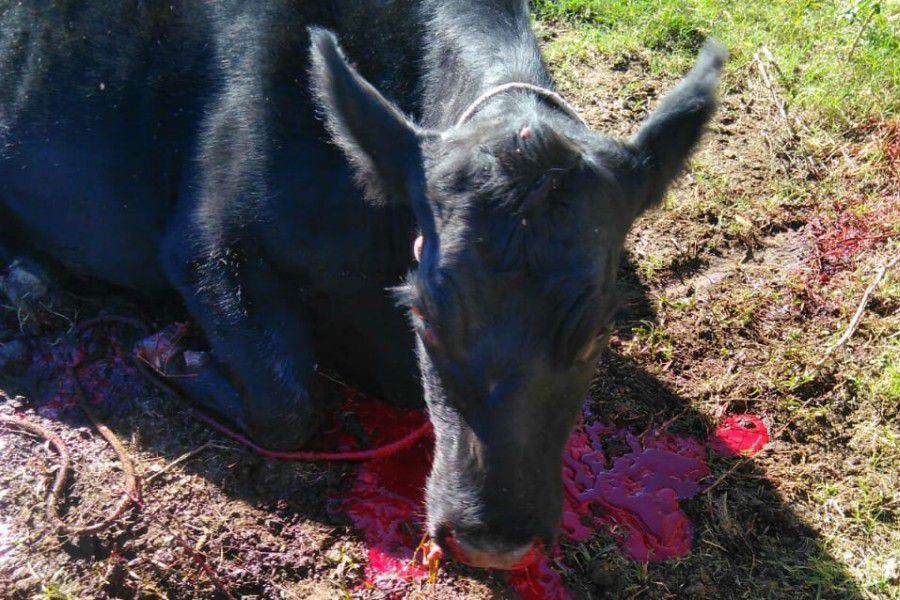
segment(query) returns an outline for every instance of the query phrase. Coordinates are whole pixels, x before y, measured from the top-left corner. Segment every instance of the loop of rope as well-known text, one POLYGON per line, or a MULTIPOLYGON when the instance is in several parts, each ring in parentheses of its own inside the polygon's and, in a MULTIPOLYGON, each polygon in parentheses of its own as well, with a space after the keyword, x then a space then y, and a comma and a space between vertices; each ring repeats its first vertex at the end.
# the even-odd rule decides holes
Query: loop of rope
POLYGON ((484 93, 471 103, 459 118, 456 124, 457 128, 469 120, 486 101, 495 96, 514 89, 527 90, 534 92, 543 98, 551 101, 566 113, 580 123, 586 127, 588 126, 586 122, 571 105, 558 93, 537 85, 523 82, 511 82, 494 87, 484 93))
MULTIPOLYGON (((285 451, 268 449, 254 442, 244 435, 235 431, 209 415, 195 408, 190 408, 192 415, 210 427, 264 457, 285 460, 316 461, 362 461, 386 458, 409 448, 432 431, 432 424, 428 419, 419 427, 397 440, 370 449, 338 452, 302 451, 285 451)), ((166 381, 166 376, 145 362, 135 359, 134 363, 149 382, 163 392, 182 402, 188 403, 183 395, 166 381)))
POLYGON ((226 426, 205 414, 194 410, 194 415, 214 429, 249 448, 261 456, 283 460, 322 461, 362 461, 386 458, 395 454, 411 446, 429 433, 432 429, 431 421, 427 420, 419 427, 397 440, 371 449, 339 452, 297 451, 279 451, 267 449, 255 443, 248 438, 230 429, 226 426))

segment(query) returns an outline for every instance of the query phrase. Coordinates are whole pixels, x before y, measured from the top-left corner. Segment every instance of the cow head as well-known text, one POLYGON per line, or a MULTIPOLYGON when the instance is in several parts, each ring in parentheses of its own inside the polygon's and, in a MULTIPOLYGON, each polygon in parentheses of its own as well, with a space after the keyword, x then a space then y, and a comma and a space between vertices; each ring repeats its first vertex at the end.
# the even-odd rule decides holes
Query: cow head
POLYGON ((554 540, 562 508, 562 453, 584 398, 616 306, 614 288, 620 249, 630 225, 641 212, 658 202, 683 165, 715 108, 715 90, 725 51, 709 44, 693 70, 627 142, 594 133, 532 92, 515 90, 515 111, 499 100, 486 104, 476 120, 441 131, 425 131, 416 126, 346 63, 331 33, 312 30, 313 89, 334 141, 344 150, 372 202, 406 202, 415 213, 421 234, 415 245, 418 264, 398 293, 408 307, 416 338, 425 397, 436 435, 435 461, 427 486, 428 533, 453 555, 476 566, 510 568, 554 540))

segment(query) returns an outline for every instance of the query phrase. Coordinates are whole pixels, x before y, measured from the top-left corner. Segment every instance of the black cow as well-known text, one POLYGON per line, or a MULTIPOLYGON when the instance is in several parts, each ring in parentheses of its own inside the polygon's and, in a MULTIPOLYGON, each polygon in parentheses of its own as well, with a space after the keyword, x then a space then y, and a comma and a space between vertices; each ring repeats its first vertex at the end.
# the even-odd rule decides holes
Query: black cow
POLYGON ((632 221, 659 200, 684 163, 714 109, 714 91, 725 52, 709 45, 692 72, 627 142, 592 133, 555 94, 532 30, 525 0, 188 0, 172 2, 129 0, 0 3, 0 239, 8 254, 55 262, 69 271, 145 293, 176 290, 219 358, 185 389, 201 405, 222 415, 266 447, 296 448, 316 429, 323 408, 316 369, 334 369, 358 387, 404 405, 426 401, 436 433, 436 457, 427 488, 428 530, 437 541, 473 565, 509 568, 536 544, 552 544, 561 511, 561 451, 584 398, 614 307, 614 281, 621 244, 632 221))

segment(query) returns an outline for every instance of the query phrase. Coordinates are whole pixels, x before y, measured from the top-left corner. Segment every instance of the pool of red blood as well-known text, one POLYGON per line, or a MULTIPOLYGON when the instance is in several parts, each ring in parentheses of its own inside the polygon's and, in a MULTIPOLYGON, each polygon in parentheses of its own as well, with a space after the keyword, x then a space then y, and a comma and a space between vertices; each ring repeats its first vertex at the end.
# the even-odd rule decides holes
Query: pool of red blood
MULTIPOLYGON (((692 528, 687 516, 680 510, 679 502, 696 494, 700 489, 699 481, 710 472, 705 462, 706 450, 701 442, 653 430, 640 437, 596 421, 586 408, 582 423, 571 435, 564 456, 564 507, 560 537, 571 541, 586 541, 596 528, 604 527, 614 532, 627 556, 635 560, 658 561, 685 555, 689 550, 692 538, 692 528), (616 457, 607 457, 603 450, 603 438, 617 438, 628 450, 616 457)), ((538 563, 509 575, 510 584, 524 599, 569 598, 560 576, 550 565, 551 558, 545 558, 538 563)))
MULTIPOLYGON (((608 529, 620 542, 626 556, 639 561, 661 561, 688 554, 693 536, 693 527, 679 504, 701 491, 701 480, 710 474, 706 461, 708 446, 694 439, 656 430, 640 435, 602 423, 586 408, 581 423, 569 438, 564 457, 564 486, 565 502, 560 537, 566 540, 586 541, 598 527, 608 529), (605 440, 625 449, 615 456, 607 456, 603 449, 605 440)), ((432 438, 428 438, 390 458, 362 463, 343 495, 332 502, 332 510, 347 514, 368 545, 369 561, 365 571, 365 585, 400 597, 411 581, 428 576, 429 570, 417 555, 424 518, 423 487, 430 466, 432 438)), ((563 599, 571 597, 551 562, 561 556, 558 548, 549 555, 507 576, 508 584, 526 600, 563 599)), ((425 417, 422 413, 405 413, 380 402, 358 402, 354 408, 375 445, 395 440, 420 424, 425 417)), ((753 443, 743 449, 753 452, 761 448, 758 438, 745 437, 753 443)), ((712 438, 711 446, 716 447, 721 427, 712 438)), ((753 422, 764 432, 766 427, 754 417, 753 422)), ((747 416, 741 414, 739 423, 748 423, 747 416)))
MULTIPOLYGON (((424 485, 432 460, 433 437, 429 434, 407 448, 385 459, 370 460, 359 464, 352 481, 341 496, 330 500, 329 511, 347 515, 362 536, 367 547, 368 560, 364 573, 366 587, 374 587, 381 592, 401 596, 411 581, 429 575, 429 566, 423 558, 427 551, 420 548, 424 526, 424 485)), ((378 400, 362 400, 350 394, 341 410, 345 413, 352 413, 364 430, 370 447, 380 446, 397 440, 420 426, 428 417, 423 411, 403 411, 378 400)), ((345 426, 337 424, 314 440, 313 447, 340 451, 357 450, 357 438, 347 434, 345 426)))
MULTIPOLYGON (((587 540, 598 526, 615 527, 627 555, 638 560, 663 560, 688 553, 692 535, 691 524, 679 507, 679 501, 699 492, 699 480, 709 474, 704 446, 695 440, 655 431, 640 437, 595 421, 587 410, 582 424, 570 437, 564 458, 565 506, 560 536, 577 541, 587 540), (619 438, 628 451, 610 460, 603 454, 603 438, 619 438)), ((369 547, 369 563, 365 570, 366 583, 382 591, 400 593, 409 580, 428 575, 428 568, 415 558, 423 520, 422 491, 430 465, 430 438, 390 458, 362 463, 343 496, 332 503, 333 510, 347 514, 369 547)), ((359 402, 354 408, 375 444, 391 442, 421 423, 425 415, 399 411, 379 402, 359 402)), ((558 573, 551 567, 549 558, 545 557, 508 576, 510 585, 524 598, 565 598, 569 596, 558 573)))

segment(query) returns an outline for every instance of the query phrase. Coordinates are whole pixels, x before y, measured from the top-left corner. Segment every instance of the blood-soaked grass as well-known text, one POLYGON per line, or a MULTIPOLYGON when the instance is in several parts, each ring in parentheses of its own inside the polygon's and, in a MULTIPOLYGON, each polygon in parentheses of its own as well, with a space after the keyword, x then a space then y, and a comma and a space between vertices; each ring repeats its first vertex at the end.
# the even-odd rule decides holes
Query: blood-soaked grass
POLYGON ((834 200, 828 211, 813 218, 806 227, 813 241, 810 270, 813 281, 820 284, 827 284, 837 273, 851 269, 855 266, 855 257, 881 243, 900 237, 900 230, 896 227, 900 221, 900 197, 893 195, 872 200, 858 196, 834 200))

